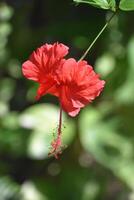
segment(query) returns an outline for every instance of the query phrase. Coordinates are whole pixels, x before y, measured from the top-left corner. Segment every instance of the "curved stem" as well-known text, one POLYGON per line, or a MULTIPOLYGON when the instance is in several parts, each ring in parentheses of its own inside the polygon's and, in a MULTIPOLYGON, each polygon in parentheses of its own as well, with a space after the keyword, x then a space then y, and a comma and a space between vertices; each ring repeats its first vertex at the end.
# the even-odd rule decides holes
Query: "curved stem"
POLYGON ((90 50, 96 42, 106 28, 109 24, 110 22, 116 14, 116 12, 114 13, 113 14, 106 23, 100 31, 93 41, 85 52, 81 57, 79 60, 80 61, 84 59, 90 50))

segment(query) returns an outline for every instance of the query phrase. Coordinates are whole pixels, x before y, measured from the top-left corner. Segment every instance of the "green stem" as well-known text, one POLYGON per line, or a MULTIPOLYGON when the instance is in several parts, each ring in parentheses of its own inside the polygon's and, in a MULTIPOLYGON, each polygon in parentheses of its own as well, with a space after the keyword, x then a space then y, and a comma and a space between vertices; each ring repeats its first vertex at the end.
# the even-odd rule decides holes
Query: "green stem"
POLYGON ((106 23, 100 31, 93 41, 88 48, 84 53, 79 60, 80 61, 84 59, 90 50, 96 42, 103 32, 107 27, 108 26, 110 22, 116 14, 116 12, 114 13, 113 14, 106 23))

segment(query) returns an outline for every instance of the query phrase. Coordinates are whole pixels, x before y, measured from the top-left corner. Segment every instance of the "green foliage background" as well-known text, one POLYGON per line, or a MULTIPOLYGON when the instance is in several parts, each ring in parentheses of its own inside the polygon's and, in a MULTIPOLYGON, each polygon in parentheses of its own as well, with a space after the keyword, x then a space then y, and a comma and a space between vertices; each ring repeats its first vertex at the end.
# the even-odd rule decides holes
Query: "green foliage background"
MULTIPOLYGON (((81 111, 78 117, 71 118, 64 114, 63 140, 67 147, 61 156, 60 160, 56 160, 48 157, 50 143, 57 131, 58 115, 59 110, 58 101, 55 97, 47 95, 38 102, 35 102, 34 98, 36 94, 37 85, 33 82, 27 80, 22 76, 21 65, 28 57, 32 51, 44 43, 52 43, 56 41, 62 42, 70 47, 70 56, 79 59, 82 54, 97 34, 105 22, 109 14, 109 11, 96 9, 85 4, 81 4, 77 6, 70 0, 63 1, 45 0, 26 0, 9 0, 0 2, 0 200, 111 200, 134 200, 134 77, 134 29, 133 25, 134 11, 126 12, 120 11, 110 24, 86 58, 93 67, 101 76, 107 82, 103 93, 93 104, 88 106, 81 111)), ((121 3, 126 6, 125 0, 121 3)))

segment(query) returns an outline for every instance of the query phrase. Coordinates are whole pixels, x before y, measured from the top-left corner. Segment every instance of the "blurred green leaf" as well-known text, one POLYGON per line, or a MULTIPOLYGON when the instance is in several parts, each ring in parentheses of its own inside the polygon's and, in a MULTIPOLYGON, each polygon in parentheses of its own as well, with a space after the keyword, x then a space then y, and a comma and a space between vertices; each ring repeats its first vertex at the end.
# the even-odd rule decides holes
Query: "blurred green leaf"
POLYGON ((134 35, 131 39, 130 37, 130 41, 129 39, 127 50, 128 62, 130 66, 130 69, 133 70, 134 73, 134 55, 133 57, 134 53, 133 55, 134 51, 134 35))
POLYGON ((19 200, 48 200, 48 198, 41 194, 36 187, 33 182, 28 181, 24 183, 23 184, 21 188, 20 195, 21 193, 21 199, 19 200))
POLYGON ((134 37, 132 37, 129 42, 128 45, 127 50, 128 66, 127 65, 128 69, 127 76, 126 80, 122 86, 121 84, 121 86, 114 95, 115 95, 115 99, 120 103, 127 104, 133 104, 134 102, 134 97, 133 93, 134 89, 134 81, 133 77, 134 71, 134 54, 133 56, 134 52, 134 37))
POLYGON ((0 102, 0 117, 2 117, 6 115, 9 111, 8 106, 5 102, 1 101, 0 102))
POLYGON ((5 36, 0 36, 0 50, 4 50, 2 49, 5 48, 6 45, 8 40, 7 39, 5 36))
POLYGON ((19 116, 17 112, 10 112, 2 118, 2 126, 3 126, 8 129, 13 130, 17 129, 18 127, 19 129, 19 125, 18 116, 19 116))
POLYGON ((10 61, 9 59, 8 68, 9 74, 14 78, 20 78, 22 76, 21 67, 21 62, 20 64, 19 60, 15 59, 11 59, 10 61))
MULTIPOLYGON (((5 47, 0 50, 0 64, 3 64, 7 58, 8 59, 8 50, 5 47)), ((3 67, 4 68, 5 66, 2 65, 0 66, 2 68, 3 67)), ((7 42, 7 41, 6 41, 7 42)), ((2 43, 3 43, 3 42, 2 43)), ((4 45, 4 44, 3 44, 4 45)))
POLYGON ((2 21, 6 21, 10 19, 12 17, 13 13, 13 8, 9 6, 5 3, 0 3, 0 20, 2 21))
MULTIPOLYGON (((25 128, 32 129, 33 131, 30 137, 28 150, 28 154, 32 157, 39 159, 41 159, 47 157, 48 155, 50 145, 57 133, 58 128, 59 112, 59 108, 51 104, 41 104, 39 105, 35 105, 27 109, 20 117, 20 124, 25 128)), ((67 119, 65 115, 63 115, 63 127, 65 124, 65 128, 63 128, 62 132, 63 140, 63 144, 67 145, 70 144, 73 139, 75 134, 75 130, 73 122, 67 119)))
POLYGON ((7 176, 3 176, 5 177, 0 177, 0 199, 3 200, 7 200, 11 199, 18 200, 20 198, 19 191, 19 186, 12 180, 7 176))
POLYGON ((96 72, 103 76, 104 77, 111 73, 113 70, 115 66, 115 61, 114 57, 110 54, 107 53, 103 55, 96 60, 95 66, 96 72))
POLYGON ((26 154, 27 145, 29 136, 28 132, 21 129, 15 129, 11 128, 10 130, 9 126, 7 129, 3 128, 0 129, 0 152, 6 155, 6 154, 14 157, 18 157, 26 154))
MULTIPOLYGON (((81 168, 78 164, 70 165, 70 163, 65 162, 64 166, 60 161, 54 162, 56 161, 52 161, 48 166, 48 171, 51 166, 55 167, 56 162, 58 164, 61 170, 59 174, 53 177, 57 180, 59 180, 58 185, 58 187, 55 187, 55 182, 53 180, 52 174, 50 179, 49 180, 45 180, 41 178, 34 179, 34 182, 40 192, 44 194, 46 196, 51 200, 60 200, 64 199, 66 200, 70 199, 79 200, 96 200, 99 195, 99 198, 101 193, 100 188, 100 183, 98 182, 99 178, 98 174, 96 174, 96 178, 93 174, 94 174, 94 170, 92 168, 91 172, 92 170, 91 174, 89 171, 89 167, 88 169, 81 168), (97 176, 97 181, 96 179, 97 176)), ((103 183, 101 180, 101 185, 102 187, 103 183)))
POLYGON ((86 3, 92 5, 92 6, 104 9, 111 9, 113 11, 117 10, 116 9, 116 5, 115 0, 73 0, 74 2, 79 3, 86 3))
POLYGON ((8 101, 12 98, 15 87, 15 81, 13 79, 7 78, 3 78, 5 79, 0 80, 0 97, 1 101, 7 102, 8 101))
POLYGON ((97 195, 99 192, 99 185, 95 182, 88 182, 84 185, 83 190, 82 200, 90 200, 88 199, 92 200, 95 200, 97 195))
POLYGON ((11 32, 12 28, 10 24, 6 22, 7 23, 3 22, 5 23, 0 23, 0 37, 7 37, 11 32))
POLYGON ((84 110, 80 118, 80 139, 82 144, 84 148, 94 156, 96 160, 100 162, 103 165, 107 167, 112 170, 114 174, 124 181, 130 188, 134 188, 134 177, 133 172, 134 168, 133 153, 133 148, 132 144, 127 138, 122 135, 119 135, 117 131, 113 128, 111 123, 105 122, 103 122, 102 117, 103 117, 100 112, 92 108, 86 110, 84 110))
POLYGON ((122 10, 127 11, 129 11, 134 10, 134 1, 132 0, 120 0, 119 8, 122 10))

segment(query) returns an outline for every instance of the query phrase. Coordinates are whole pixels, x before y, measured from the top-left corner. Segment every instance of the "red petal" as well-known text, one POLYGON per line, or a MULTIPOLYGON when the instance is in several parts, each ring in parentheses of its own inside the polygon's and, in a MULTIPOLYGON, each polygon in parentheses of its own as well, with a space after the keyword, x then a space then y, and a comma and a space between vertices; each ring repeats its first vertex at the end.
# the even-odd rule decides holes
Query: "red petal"
POLYGON ((59 89, 56 85, 55 81, 51 80, 50 82, 50 78, 47 82, 43 83, 41 83, 37 91, 37 96, 36 97, 37 101, 41 96, 45 96, 44 95, 49 93, 50 94, 54 95, 55 96, 59 96, 59 89))
POLYGON ((61 43, 56 43, 52 44, 54 45, 46 44, 42 46, 32 53, 28 61, 24 62, 22 69, 24 76, 29 79, 40 82, 41 83, 45 80, 47 75, 50 74, 52 75, 63 62, 63 58, 68 52, 68 47, 64 45, 61 43))
POLYGON ((65 61, 64 62, 61 68, 60 69, 58 76, 59 80, 59 82, 62 82, 66 84, 70 82, 74 79, 75 73, 75 72, 77 69, 77 61, 76 63, 75 59, 71 58, 69 59, 68 59, 65 61))
POLYGON ((76 116, 80 110, 82 108, 86 105, 88 104, 98 96, 102 90, 105 82, 100 80, 98 74, 96 74, 91 66, 87 65, 87 62, 83 61, 77 63, 74 59, 69 59, 67 60, 66 60, 62 67, 61 72, 58 76, 59 80, 59 83, 65 86, 61 86, 62 90, 60 98, 63 108, 68 114, 72 116, 76 116))
POLYGON ((22 66, 22 71, 24 76, 29 79, 35 81, 37 81, 38 83, 39 79, 39 70, 37 66, 32 63, 32 62, 28 60, 29 61, 24 62, 22 66))
POLYGON ((64 86, 61 88, 60 99, 63 110, 69 114, 70 116, 74 117, 79 113, 80 109, 81 108, 75 108, 72 103, 72 99, 69 88, 66 86, 64 86))
POLYGON ((55 43, 53 46, 54 50, 54 54, 55 58, 60 59, 67 55, 68 54, 68 50, 69 48, 63 44, 61 43, 55 43))

